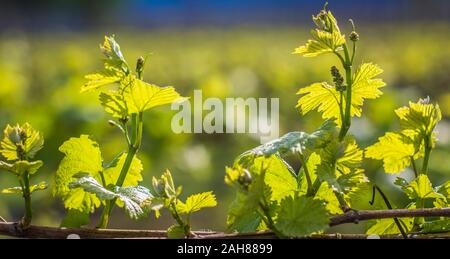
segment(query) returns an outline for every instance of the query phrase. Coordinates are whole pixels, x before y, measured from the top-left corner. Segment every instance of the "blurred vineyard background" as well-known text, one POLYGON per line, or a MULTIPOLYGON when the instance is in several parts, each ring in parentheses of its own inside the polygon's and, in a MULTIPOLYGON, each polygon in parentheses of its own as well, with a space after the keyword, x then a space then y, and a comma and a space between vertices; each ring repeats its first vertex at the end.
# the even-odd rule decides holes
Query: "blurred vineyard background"
MULTIPOLYGON (((44 1, 38 9, 35 3, 8 2, 2 10, 0 37, 0 124, 2 128, 8 123, 29 122, 45 136, 45 147, 37 156, 46 164, 33 182, 51 179, 63 155, 57 149, 68 138, 87 133, 100 144, 105 158, 110 159, 119 151, 125 149, 125 144, 119 132, 107 124, 108 117, 99 104, 97 93, 80 94, 79 90, 84 81, 83 75, 101 68, 101 55, 97 46, 103 39, 103 34, 115 34, 129 63, 133 63, 138 56, 151 53, 145 72, 144 80, 161 85, 174 85, 184 96, 192 96, 193 89, 202 89, 205 97, 280 97, 280 134, 296 130, 311 131, 319 126, 322 120, 318 114, 301 117, 295 107, 297 99, 296 90, 316 81, 330 80, 329 67, 337 62, 331 55, 312 60, 291 54, 292 50, 306 41, 311 27, 310 16, 322 7, 322 1, 261 1, 262 7, 256 1, 251 1, 257 10, 253 14, 247 3, 239 13, 239 1, 230 1, 222 11, 222 16, 214 17, 214 1, 205 1, 205 10, 201 12, 199 1, 190 1, 196 8, 186 8, 184 1, 98 1, 94 4, 84 1, 69 1, 64 5, 54 1, 44 1), (266 10, 269 19, 262 19, 261 10, 266 10), (195 14, 189 21, 189 11, 195 14), (19 18, 32 13, 31 17, 19 18)), ((350 28, 346 21, 350 16, 355 19, 361 39, 358 45, 358 62, 371 61, 380 65, 385 71, 381 76, 388 84, 381 99, 366 102, 362 118, 354 120, 352 131, 363 148, 371 144, 385 131, 397 128, 394 109, 426 95, 440 104, 445 119, 439 125, 438 146, 431 156, 431 179, 439 184, 450 177, 450 37, 449 4, 445 1, 386 1, 367 1, 366 5, 352 6, 350 1, 331 1, 330 5, 341 22, 341 28, 348 32, 350 28)), ((233 198, 233 192, 223 183, 224 167, 231 164, 235 157, 244 151, 259 144, 259 139, 245 134, 186 134, 176 135, 169 129, 173 112, 169 106, 152 110, 146 114, 143 145, 139 157, 144 163, 144 185, 149 186, 152 176, 159 175, 166 167, 171 169, 178 184, 183 185, 185 194, 214 189, 219 202, 218 208, 206 210, 192 218, 197 229, 225 229, 227 209, 233 198)), ((57 226, 65 214, 61 201, 53 198, 50 191, 33 194, 34 224, 57 226)), ((368 177, 388 192, 393 203, 403 206, 406 200, 392 184, 394 176, 384 174, 379 161, 367 160, 365 166, 368 177)), ((168 226, 169 222, 163 218, 157 221, 152 218, 136 221, 129 220, 121 210, 115 210, 111 227, 160 229, 168 226)), ((21 196, 0 195, 0 215, 7 220, 16 220, 21 217, 23 208, 21 196)), ((0 171, 0 187, 15 186, 16 178, 0 171)), ((338 231, 352 231, 362 226, 348 226, 338 231)), ((408 179, 412 172, 404 172, 402 176, 408 179)))

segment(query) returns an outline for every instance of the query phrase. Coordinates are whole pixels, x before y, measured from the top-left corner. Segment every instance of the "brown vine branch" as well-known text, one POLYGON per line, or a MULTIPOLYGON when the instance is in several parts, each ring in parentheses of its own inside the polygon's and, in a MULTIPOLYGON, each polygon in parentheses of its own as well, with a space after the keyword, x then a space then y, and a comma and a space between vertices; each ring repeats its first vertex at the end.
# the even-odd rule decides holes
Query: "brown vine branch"
MULTIPOLYGON (((30 226, 24 229, 19 223, 4 223, 0 222, 0 235, 27 238, 66 238, 71 234, 75 234, 82 238, 157 238, 167 238, 166 231, 154 230, 132 230, 110 229, 67 228, 62 228, 38 226, 30 226)), ((330 226, 334 226, 349 223, 357 223, 360 221, 375 219, 381 219, 399 217, 450 217, 450 207, 448 208, 407 209, 351 211, 341 215, 335 216, 330 219, 330 226)), ((256 238, 260 239, 277 237, 272 232, 268 231, 255 233, 241 234, 234 233, 228 234, 219 232, 203 231, 197 231, 194 238, 205 239, 221 238, 228 239, 247 239, 256 238)), ((355 239, 367 238, 369 236, 362 234, 324 234, 322 235, 313 235, 304 238, 342 239, 350 238, 355 239)), ((450 233, 436 233, 427 235, 419 234, 410 235, 410 238, 450 238, 450 233)), ((400 235, 381 235, 380 238, 404 238, 400 235)))

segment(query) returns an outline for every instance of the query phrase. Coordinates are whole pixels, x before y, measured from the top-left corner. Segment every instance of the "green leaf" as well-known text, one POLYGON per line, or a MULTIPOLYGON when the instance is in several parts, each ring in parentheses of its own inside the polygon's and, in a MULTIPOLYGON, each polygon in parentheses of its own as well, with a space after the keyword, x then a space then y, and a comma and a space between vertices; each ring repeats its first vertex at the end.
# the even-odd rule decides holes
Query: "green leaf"
POLYGON ((2 169, 13 173, 17 175, 18 176, 20 176, 27 172, 31 175, 35 174, 40 168, 43 164, 44 163, 40 160, 35 161, 31 162, 24 160, 20 160, 11 164, 1 161, 0 162, 0 169, 2 169))
POLYGON ((450 199, 450 181, 447 181, 447 182, 435 188, 437 192, 441 194, 447 198, 448 199, 450 199))
POLYGON ((81 172, 89 173, 92 176, 99 180, 102 178, 100 174, 103 170, 101 153, 98 144, 90 139, 87 135, 82 135, 78 138, 72 138, 62 144, 59 149, 65 156, 60 163, 54 178, 54 186, 52 192, 54 196, 58 196, 62 198, 67 209, 74 209, 89 213, 93 212, 101 203, 97 196, 93 194, 85 192, 83 189, 70 189, 68 185, 75 180, 74 176, 81 172))
POLYGON ((88 80, 90 80, 81 87, 81 93, 86 92, 88 91, 97 89, 103 86, 104 86, 120 82, 121 78, 122 79, 123 75, 117 73, 113 70, 107 70, 99 72, 92 74, 87 75, 84 77, 88 80))
POLYGON ((378 192, 373 188, 373 184, 369 182, 365 182, 359 184, 348 193, 346 201, 347 201, 349 206, 353 209, 358 210, 383 210, 388 209, 382 198, 378 192), (371 203, 374 193, 375 192, 375 198, 373 203, 371 203))
POLYGON ((212 192, 202 192, 204 193, 195 194, 188 197, 185 203, 179 202, 177 205, 177 209, 179 213, 186 214, 190 214, 194 212, 198 211, 204 208, 213 207, 217 206, 217 202, 215 196, 212 192))
MULTIPOLYGON (((48 186, 45 181, 41 182, 37 185, 31 185, 30 188, 30 193, 34 193, 33 192, 47 189, 48 186)), ((7 188, 2 190, 1 193, 6 194, 15 194, 19 193, 22 194, 22 187, 10 187, 12 188, 7 188)))
POLYGON ((281 231, 285 235, 291 237, 296 237, 308 235, 316 232, 320 232, 328 228, 329 219, 326 208, 321 201, 303 196, 289 196, 282 200, 280 204, 280 209, 277 216, 276 225, 277 229, 281 231))
POLYGON ((149 190, 144 187, 140 186, 132 187, 122 187, 114 186, 111 191, 107 189, 97 182, 98 181, 91 176, 86 174, 81 174, 79 179, 70 183, 69 186, 72 189, 82 188, 85 191, 94 194, 101 200, 111 200, 117 198, 121 200, 124 204, 125 209, 130 218, 134 219, 138 219, 143 217, 147 215, 145 207, 140 206, 148 199, 152 197, 149 190))
POLYGON ((259 172, 252 175, 252 181, 249 185, 247 190, 238 190, 235 200, 231 204, 227 217, 228 231, 237 231, 242 233, 251 232, 255 231, 261 225, 262 219, 260 214, 258 213, 261 200, 267 193, 267 188, 264 182, 264 174, 265 173, 261 174, 259 172))
POLYGON ((122 95, 115 91, 111 91, 109 92, 104 92, 100 93, 99 99, 106 112, 110 114, 115 118, 126 118, 128 115, 128 110, 127 105, 122 95))
MULTIPOLYGON (((396 225, 394 220, 392 219, 378 219, 380 220, 375 220, 373 224, 367 229, 366 234, 370 235, 373 234, 379 235, 392 234, 399 234, 400 232, 397 225, 396 225)), ((398 220, 402 222, 403 222, 402 226, 406 226, 406 230, 408 230, 412 228, 413 222, 413 218, 402 218, 398 220)))
POLYGON ((400 123, 403 130, 414 132, 418 133, 422 135, 430 135, 433 131, 438 122, 442 119, 442 115, 438 104, 429 104, 429 99, 426 100, 420 100, 416 103, 413 102, 409 102, 409 107, 402 107, 396 110, 395 112, 400 119, 400 123))
MULTIPOLYGON (((141 161, 135 156, 134 156, 126 177, 122 186, 126 187, 127 186, 135 186, 139 184, 143 179, 142 174, 143 166, 141 161)), ((105 181, 105 187, 111 184, 115 185, 120 174, 120 172, 126 159, 127 153, 123 153, 120 157, 115 166, 106 169, 103 173, 105 181)))
POLYGON ((47 189, 48 187, 47 183, 44 181, 40 182, 39 184, 35 185, 31 185, 30 188, 30 193, 34 193, 33 192, 47 189))
POLYGON ((265 170, 264 175, 260 175, 264 180, 264 189, 269 189, 265 191, 266 194, 270 192, 270 196, 267 196, 268 200, 280 202, 284 198, 293 194, 297 189, 298 184, 295 176, 291 170, 287 167, 285 162, 279 156, 273 155, 267 158, 261 157, 255 159, 254 163, 249 169, 252 175, 261 174, 262 170, 265 170))
POLYGON ((171 226, 167 229, 167 235, 169 239, 183 239, 185 238, 185 234, 184 229, 182 226, 176 224, 171 226))
POLYGON ((355 115, 359 117, 361 116, 362 108, 365 99, 375 99, 381 96, 382 92, 378 89, 387 85, 380 78, 374 78, 383 72, 383 71, 380 67, 372 63, 363 63, 356 71, 353 77, 352 82, 352 95, 351 114, 352 118, 355 115))
POLYGON ((296 107, 299 108, 301 114, 304 115, 313 110, 317 109, 318 112, 322 113, 322 118, 326 119, 330 119, 337 120, 338 126, 342 120, 340 113, 339 102, 340 104, 340 92, 337 91, 334 86, 330 85, 324 81, 320 83, 315 83, 309 86, 301 88, 297 93, 297 95, 302 95, 299 99, 297 103, 296 107))
POLYGON ((359 184, 368 181, 367 177, 364 174, 362 169, 360 169, 362 160, 362 151, 359 149, 355 139, 351 136, 346 136, 342 142, 335 140, 331 141, 326 147, 318 152, 321 160, 316 169, 318 178, 322 181, 326 181, 334 190, 344 194, 348 192, 359 184))
POLYGON ((141 80, 137 79, 133 79, 131 84, 125 88, 124 97, 127 104, 129 114, 138 113, 150 109, 154 107, 181 101, 186 100, 186 99, 176 92, 175 88, 171 87, 161 87, 151 84, 149 84, 141 80))
POLYGON ((335 125, 333 121, 327 120, 318 130, 310 134, 303 132, 292 132, 288 133, 281 137, 259 146, 242 154, 237 160, 239 160, 247 156, 251 155, 260 156, 264 156, 268 157, 275 154, 285 154, 290 152, 295 154, 298 153, 304 153, 308 150, 311 151, 322 146, 326 144, 332 136, 335 131, 335 125))
POLYGON ((155 212, 155 218, 158 219, 160 215, 160 210, 166 206, 167 202, 168 201, 164 198, 158 197, 152 197, 147 199, 142 202, 141 207, 144 207, 155 212))
POLYGON ((251 194, 247 195, 246 193, 241 192, 237 192, 235 199, 230 206, 227 218, 227 230, 231 232, 233 231, 237 231, 241 233, 248 233, 256 231, 261 224, 262 224, 262 220, 261 216, 258 212, 258 199, 258 195, 251 194))
POLYGON ((435 192, 430 181, 426 175, 422 174, 421 174, 413 181, 407 186, 402 188, 403 189, 409 198, 413 200, 420 199, 446 199, 444 198, 446 197, 439 193, 435 192))
POLYGON ((89 213, 82 212, 78 210, 74 210, 70 209, 71 210, 68 210, 60 225, 60 227, 73 228, 78 228, 89 224, 90 220, 89 217, 89 213))
POLYGON ((32 159, 40 149, 42 149, 44 143, 44 139, 39 132, 33 129, 30 124, 26 123, 21 126, 18 124, 13 127, 9 125, 5 128, 4 133, 4 137, 0 143, 0 152, 6 159, 10 161, 19 160, 23 160, 32 159))
POLYGON ((326 204, 326 210, 332 215, 342 214, 343 212, 340 205, 338 200, 333 190, 329 185, 327 182, 322 182, 314 197, 315 200, 320 200, 325 202, 326 204))
POLYGON ((317 30, 311 30, 311 35, 313 39, 308 40, 306 44, 295 49, 294 54, 300 54, 306 57, 315 57, 321 54, 336 52, 342 50, 342 45, 345 44, 345 36, 341 35, 339 31, 329 32, 321 30, 315 29, 317 30))
POLYGON ((379 138, 377 143, 365 149, 365 157, 371 158, 379 160, 383 160, 383 164, 385 172, 390 173, 399 173, 407 167, 411 165, 411 161, 414 157, 418 157, 423 156, 423 152, 416 154, 416 150, 414 142, 411 141, 411 139, 400 133, 388 132, 385 135, 379 138))
POLYGON ((120 64, 126 64, 126 62, 122 53, 120 49, 120 45, 116 42, 115 37, 114 35, 111 36, 106 36, 104 37, 104 41, 102 45, 100 45, 100 48, 103 53, 106 57, 106 58, 110 60, 110 63, 122 65, 120 64))
MULTIPOLYGON (((297 93, 298 95, 302 95, 299 99, 296 107, 300 109, 301 114, 304 115, 312 110, 316 110, 321 113, 324 119, 332 119, 337 120, 337 124, 340 125, 342 120, 340 110, 340 97, 341 93, 333 86, 325 82, 315 83, 309 86, 300 89, 297 93)), ((362 112, 362 106, 365 99, 376 99, 383 93, 378 89, 386 85, 381 79, 374 79, 375 76, 379 75, 382 71, 379 67, 371 63, 364 63, 358 68, 353 76, 351 111, 351 117, 356 116, 360 117, 362 112)), ((345 109, 345 95, 344 94, 342 105, 344 111, 345 109)))

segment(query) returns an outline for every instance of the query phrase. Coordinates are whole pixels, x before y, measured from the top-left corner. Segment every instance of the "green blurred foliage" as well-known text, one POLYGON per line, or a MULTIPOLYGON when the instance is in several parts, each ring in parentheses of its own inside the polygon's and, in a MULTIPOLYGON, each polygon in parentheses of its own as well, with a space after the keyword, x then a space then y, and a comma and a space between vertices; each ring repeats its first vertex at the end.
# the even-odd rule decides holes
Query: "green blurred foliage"
MULTIPOLYGON (((146 81, 162 85, 172 85, 185 96, 193 96, 193 89, 202 89, 205 97, 280 97, 280 135, 293 130, 312 131, 323 121, 317 113, 301 118, 295 108, 297 97, 295 93, 299 88, 328 77, 331 82, 330 66, 338 62, 330 54, 313 60, 290 54, 294 48, 304 43, 308 36, 305 29, 289 27, 277 28, 252 27, 223 30, 206 29, 141 31, 121 30, 114 32, 129 63, 133 64, 138 56, 150 53, 144 76, 146 81)), ((80 94, 80 87, 85 82, 83 75, 101 68, 101 54, 96 46, 103 40, 103 32, 28 34, 12 32, 0 35, 0 124, 2 128, 8 123, 29 122, 45 136, 45 147, 37 156, 46 163, 38 177, 47 180, 53 177, 62 155, 57 148, 70 137, 87 134, 100 143, 105 158, 109 159, 127 147, 119 131, 108 125, 106 115, 99 104, 97 93, 80 94)), ((450 86, 450 46, 449 24, 421 24, 419 25, 369 26, 360 32, 361 39, 358 43, 358 62, 371 61, 381 66, 385 71, 381 76, 387 84, 384 95, 379 100, 366 102, 362 119, 354 119, 351 131, 363 147, 373 143, 385 131, 395 128, 394 109, 426 95, 439 102, 445 117, 439 127, 439 143, 431 158, 431 178, 438 185, 450 176, 450 86)), ((158 175, 166 168, 170 168, 178 183, 184 186, 185 195, 206 190, 215 190, 219 204, 217 208, 206 210, 193 218, 193 225, 199 228, 223 229, 226 221, 226 212, 233 197, 232 191, 223 184, 224 167, 231 164, 234 158, 242 152, 259 144, 259 139, 246 134, 174 134, 169 127, 174 112, 168 107, 153 109, 146 115, 143 145, 139 155, 144 165, 144 185, 149 186, 151 177, 158 175)), ((52 198, 50 191, 33 194, 34 224, 59 225, 64 213, 62 202, 52 198)), ((393 176, 383 174, 380 161, 366 160, 365 165, 369 177, 387 190, 393 202, 402 205, 406 200, 393 185, 393 176)), ((136 222, 127 218, 121 211, 116 210, 112 220, 111 227, 161 228, 169 226, 169 219, 156 222, 153 218, 136 222)), ((9 220, 20 219, 23 208, 21 197, 3 194, 0 198, 0 215, 9 220)), ((16 179, 6 174, 0 174, 0 187, 10 186, 16 179)), ((412 172, 403 172, 402 176, 407 178, 412 172)))

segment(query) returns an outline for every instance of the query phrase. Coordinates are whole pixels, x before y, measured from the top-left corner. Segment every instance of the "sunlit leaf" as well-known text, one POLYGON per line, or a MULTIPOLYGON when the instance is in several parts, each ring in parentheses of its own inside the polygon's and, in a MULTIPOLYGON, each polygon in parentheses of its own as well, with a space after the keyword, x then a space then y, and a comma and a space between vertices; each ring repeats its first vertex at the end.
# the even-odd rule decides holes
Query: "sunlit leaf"
POLYGON ((411 165, 411 159, 423 156, 423 152, 417 153, 416 155, 416 150, 414 142, 411 139, 400 133, 388 132, 377 140, 379 141, 373 145, 366 148, 365 153, 365 157, 379 160, 383 160, 383 164, 385 172, 390 173, 399 173, 407 167, 411 165))
POLYGON ((316 232, 320 232, 328 228, 329 219, 327 211, 322 202, 305 196, 289 196, 282 200, 280 204, 280 209, 277 216, 276 227, 285 235, 291 237, 296 237, 308 235, 316 232))
MULTIPOLYGON (((299 108, 302 115, 306 114, 312 110, 316 110, 321 113, 324 119, 336 119, 339 126, 342 120, 340 108, 341 98, 341 93, 333 86, 325 82, 315 83, 309 86, 300 89, 297 94, 302 95, 298 101, 297 106, 299 108)), ((383 93, 378 89, 386 85, 381 79, 373 78, 382 73, 382 70, 377 66, 371 63, 364 63, 358 68, 353 76, 351 110, 351 117, 356 116, 361 116, 363 103, 365 99, 374 99, 379 97, 383 93)), ((346 98, 346 94, 344 91, 342 101, 342 110, 345 111, 346 98)))
POLYGON ((439 193, 435 192, 429 179, 426 175, 422 174, 421 174, 413 181, 407 186, 403 187, 403 189, 410 199, 414 200, 419 199, 445 199, 446 197, 439 193))
POLYGON ((151 84, 149 84, 143 81, 138 79, 134 79, 134 82, 130 86, 125 88, 124 97, 128 108, 128 112, 131 114, 145 111, 154 107, 181 101, 186 100, 186 99, 176 92, 175 88, 171 87, 161 87, 151 84))
POLYGON ((320 55, 320 54, 336 52, 341 50, 342 46, 345 42, 345 36, 341 35, 339 31, 332 32, 332 33, 316 29, 317 30, 311 30, 312 39, 308 40, 306 44, 295 49, 294 54, 300 54, 306 57, 314 57, 320 55))
POLYGON ((187 199, 185 203, 181 202, 180 201, 177 205, 177 209, 179 213, 188 214, 198 211, 204 208, 214 207, 218 204, 217 203, 215 196, 212 192, 204 192, 198 194, 190 195, 187 199))
POLYGON ((101 179, 100 174, 103 170, 101 153, 98 144, 90 139, 87 135, 82 135, 78 138, 72 138, 62 144, 59 149, 65 155, 59 166, 54 178, 53 195, 58 196, 62 198, 67 209, 76 209, 85 212, 93 212, 96 207, 100 206, 100 201, 95 194, 85 192, 82 188, 70 189, 68 185, 75 180, 74 175, 83 172, 88 173, 97 179, 101 179))
POLYGON ((104 86, 120 82, 120 79, 121 81, 123 75, 117 73, 113 70, 107 70, 99 72, 92 74, 86 75, 85 78, 89 81, 81 87, 81 92, 84 92, 97 89, 103 86, 104 86))
POLYGON ((394 111, 400 119, 400 123, 403 130, 412 132, 416 132, 423 135, 430 135, 433 131, 438 122, 442 119, 442 115, 438 104, 430 104, 428 100, 420 100, 417 103, 409 102, 409 106, 402 107, 394 111))
POLYGON ((152 197, 149 190, 144 187, 140 186, 130 187, 120 187, 114 186, 111 191, 104 187, 95 179, 87 174, 83 175, 76 175, 80 177, 80 179, 74 181, 69 184, 69 188, 73 189, 77 189, 82 188, 86 192, 94 194, 101 200, 111 200, 117 198, 121 200, 124 204, 125 209, 130 218, 134 219, 138 219, 146 216, 147 212, 145 208, 140 205, 146 200, 152 197))
POLYGON ((310 134, 303 132, 290 132, 279 138, 259 146, 242 154, 238 159, 242 159, 243 157, 251 155, 260 156, 265 156, 267 157, 279 153, 279 154, 294 153, 294 154, 301 153, 305 153, 307 150, 312 152, 315 149, 323 146, 328 142, 335 131, 335 125, 333 121, 327 120, 318 130, 310 134))
POLYGON ((301 114, 304 115, 313 110, 317 109, 318 112, 322 113, 322 117, 325 119, 337 119, 339 123, 342 119, 340 115, 340 110, 339 106, 340 100, 340 92, 337 91, 334 86, 330 85, 324 81, 320 83, 315 83, 309 86, 301 88, 297 93, 298 95, 302 95, 299 99, 296 107, 300 109, 301 114))
POLYGON ((21 160, 32 159, 40 149, 42 149, 44 143, 44 139, 39 132, 33 129, 30 124, 26 123, 21 126, 18 123, 15 127, 7 125, 4 131, 4 137, 0 144, 0 152, 6 159, 10 161, 17 160, 21 160))
MULTIPOLYGON (((47 189, 48 186, 46 182, 43 181, 36 185, 30 185, 30 193, 34 193, 33 192, 47 189)), ((22 191, 22 187, 13 187, 11 188, 7 188, 2 190, 1 193, 6 194, 15 194, 17 193, 22 194, 23 190, 22 191)))
MULTIPOLYGON (((129 186, 135 186, 139 184, 143 179, 142 174, 143 166, 141 161, 135 156, 134 157, 131 164, 123 184, 124 187, 129 186)), ((125 162, 128 153, 123 153, 120 157, 115 166, 106 169, 103 173, 105 181, 105 185, 107 186, 111 184, 115 185, 119 177, 122 168, 125 162)))
POLYGON ((99 99, 106 112, 110 114, 115 118, 126 118, 128 114, 128 110, 127 105, 122 95, 115 91, 110 91, 112 92, 104 92, 100 93, 99 99))
POLYGON ((352 101, 351 116, 355 115, 359 117, 361 116, 362 108, 365 99, 375 99, 383 95, 379 88, 384 87, 386 84, 380 78, 374 78, 383 72, 383 71, 380 67, 372 63, 363 63, 356 71, 353 76, 352 91, 352 101))
POLYGON ((23 175, 26 171, 30 176, 34 174, 42 167, 43 163, 41 160, 34 161, 30 162, 25 160, 18 160, 20 161, 16 161, 12 164, 1 161, 0 162, 0 169, 2 169, 13 173, 19 176, 23 175))
MULTIPOLYGON (((393 219, 380 219, 375 221, 375 223, 370 226, 366 232, 366 234, 370 235, 373 234, 379 235, 394 234, 400 234, 400 229, 399 231, 398 227, 393 219)), ((403 222, 402 226, 406 226, 407 230, 411 228, 413 224, 413 218, 402 218, 398 220, 402 222, 403 222)))

